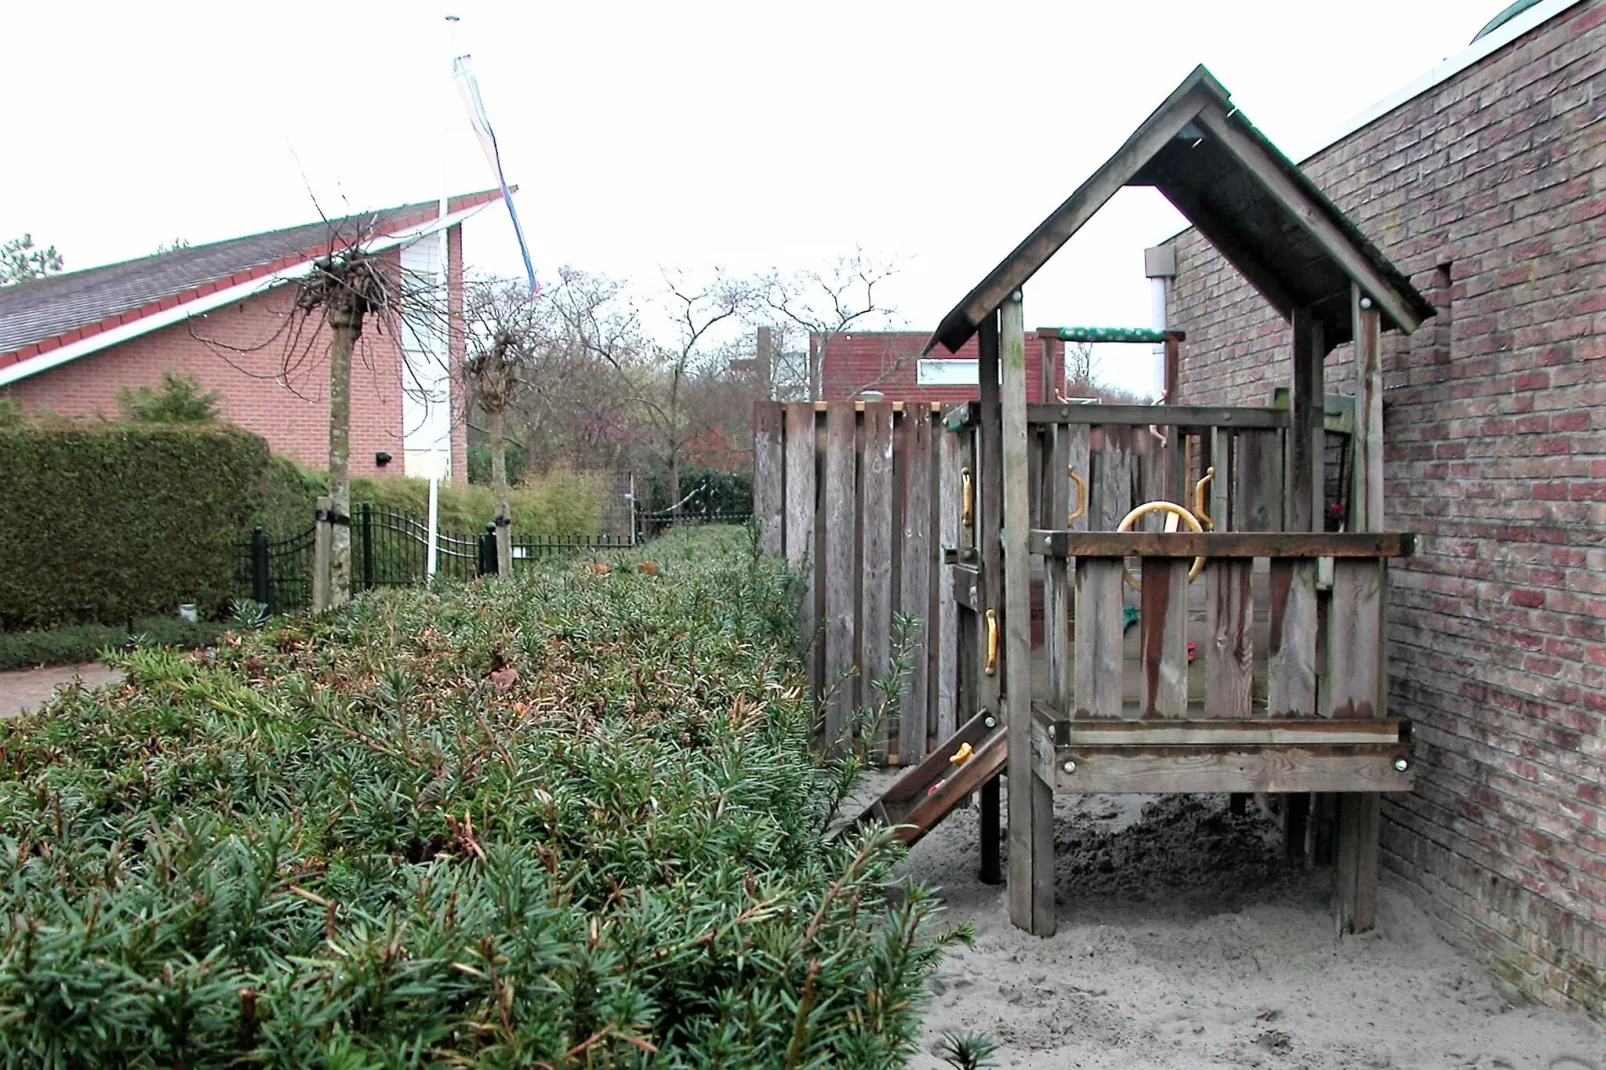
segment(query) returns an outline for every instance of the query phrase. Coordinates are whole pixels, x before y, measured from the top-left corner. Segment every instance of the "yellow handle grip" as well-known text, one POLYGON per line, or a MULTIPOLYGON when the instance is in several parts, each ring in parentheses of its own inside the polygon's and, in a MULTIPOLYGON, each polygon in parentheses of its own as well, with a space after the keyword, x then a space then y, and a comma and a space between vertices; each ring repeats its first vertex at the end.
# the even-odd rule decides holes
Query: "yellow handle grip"
POLYGON ((961 469, 962 489, 962 509, 961 522, 962 526, 969 527, 972 523, 973 515, 974 493, 970 468, 966 467, 961 469))
POLYGON ((993 675, 996 670, 998 651, 998 627, 996 611, 989 608, 986 613, 988 651, 985 669, 986 675, 993 675))
POLYGON ((1205 508, 1205 495, 1207 486, 1212 482, 1215 474, 1214 466, 1207 468, 1203 476, 1197 483, 1195 487, 1194 514, 1207 529, 1214 529, 1214 521, 1205 508))
POLYGON ((1077 491, 1076 505, 1067 518, 1067 526, 1085 514, 1086 508, 1087 493, 1085 480, 1068 467, 1067 474, 1076 487, 1077 491))

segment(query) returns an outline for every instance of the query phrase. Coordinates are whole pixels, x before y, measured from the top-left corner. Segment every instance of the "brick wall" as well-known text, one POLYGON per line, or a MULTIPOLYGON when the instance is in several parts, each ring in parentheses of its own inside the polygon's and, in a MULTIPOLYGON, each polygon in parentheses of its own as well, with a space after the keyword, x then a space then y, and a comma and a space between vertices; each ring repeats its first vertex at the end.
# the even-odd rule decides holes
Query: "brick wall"
MULTIPOLYGON (((328 467, 328 334, 315 315, 296 340, 290 338, 295 287, 287 285, 90 354, 15 383, 3 391, 30 414, 46 409, 65 417, 116 417, 118 390, 141 386, 160 387, 164 371, 187 373, 221 395, 222 417, 267 439, 271 449, 317 470, 328 467)), ((402 354, 392 333, 368 323, 353 359, 350 454, 351 471, 356 475, 403 474, 402 354), (393 459, 381 470, 374 461, 377 452, 390 453, 393 459)), ((461 322, 462 250, 460 225, 450 231, 454 324, 451 341, 454 367, 461 366, 465 343, 461 322)), ((466 430, 460 414, 454 411, 452 480, 466 483, 466 430)))
MULTIPOLYGON (((836 335, 825 345, 821 368, 823 398, 828 401, 850 399, 863 390, 879 390, 890 401, 951 403, 979 398, 979 386, 925 386, 918 384, 918 365, 921 351, 930 337, 929 332, 857 332, 836 335)), ((1029 332, 1026 349, 1028 402, 1041 402, 1041 374, 1044 344, 1050 348, 1055 384, 1064 384, 1063 345, 1057 338, 1042 340, 1029 332)), ((954 355, 939 347, 929 357, 978 360, 977 341, 974 337, 954 355)), ((810 339, 811 351, 818 350, 822 336, 814 335, 810 339)))
MULTIPOLYGON (((1590 0, 1569 10, 1306 161, 1303 168, 1442 311, 1412 337, 1385 337, 1387 525, 1424 534, 1424 552, 1392 570, 1389 656, 1392 711, 1415 722, 1420 774, 1416 793, 1384 804, 1383 864, 1504 979, 1544 1001, 1606 1011, 1606 725, 1606 238, 1606 0, 1590 0)), ((1171 326, 1188 332, 1181 363, 1184 401, 1259 404, 1290 377, 1288 328, 1195 233, 1177 237, 1178 273, 1171 290, 1171 326)), ((1329 357, 1329 383, 1348 389, 1348 347, 1329 357)))

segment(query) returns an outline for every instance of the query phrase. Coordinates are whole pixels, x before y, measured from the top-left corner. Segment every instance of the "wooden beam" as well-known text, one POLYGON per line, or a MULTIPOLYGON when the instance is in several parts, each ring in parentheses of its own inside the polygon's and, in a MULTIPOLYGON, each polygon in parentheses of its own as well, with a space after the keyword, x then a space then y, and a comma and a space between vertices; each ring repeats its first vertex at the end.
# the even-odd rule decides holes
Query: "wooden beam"
POLYGON ((783 411, 780 403, 766 400, 754 401, 753 421, 754 437, 754 470, 753 479, 755 520, 760 524, 760 545, 763 552, 779 555, 783 552, 785 510, 783 452, 783 411))
POLYGON ((1261 260, 1235 237, 1233 230, 1211 211, 1181 183, 1162 182, 1157 188, 1195 227, 1226 260, 1233 265, 1284 319, 1289 318, 1296 301, 1277 277, 1261 260))
MULTIPOLYGON (((996 665, 991 673, 984 671, 989 645, 987 612, 991 610, 998 627, 1003 629, 1005 613, 1002 578, 1002 480, 999 384, 999 336, 997 313, 987 316, 978 329, 979 398, 977 430, 973 438, 975 462, 972 468, 975 509, 972 528, 980 559, 977 614, 976 646, 968 656, 974 657, 978 711, 992 713, 1002 720, 1004 713, 1001 700, 1004 664, 996 665)), ((984 883, 1001 883, 1001 784, 994 778, 980 791, 980 877, 984 883)), ((1000 661, 1007 663, 1007 649, 999 653, 1000 661)))
MULTIPOLYGON (((893 412, 889 404, 879 403, 866 406, 862 422, 863 455, 860 466, 859 519, 861 527, 860 606, 859 632, 860 702, 872 706, 879 693, 870 685, 888 674, 893 605, 893 543, 895 535, 893 460, 893 412)), ((891 726, 883 724, 876 745, 877 756, 887 756, 891 726)))
MULTIPOLYGON (((1014 293, 1073 235, 1179 133, 1204 107, 1208 98, 1202 93, 1190 91, 1181 99, 1162 106, 1094 175, 1087 180, 970 294, 959 310, 970 324, 977 325, 1014 293)), ((965 339, 939 328, 944 344, 953 352, 965 339)))
POLYGON ((1253 139, 1233 125, 1219 106, 1210 103, 1198 113, 1198 120, 1238 162, 1254 175, 1270 196, 1301 226, 1350 278, 1378 302, 1394 323, 1408 334, 1422 322, 1405 299, 1317 203, 1312 201, 1293 179, 1277 166, 1253 139))
POLYGON ((1186 405, 1040 404, 1027 405, 1027 423, 1032 424, 1073 424, 1120 425, 1146 427, 1150 425, 1175 425, 1192 429, 1221 427, 1236 428, 1280 428, 1290 426, 1290 416, 1286 410, 1267 407, 1219 407, 1186 405))
POLYGON ((1281 557, 1289 558, 1318 557, 1375 558, 1410 556, 1416 552, 1416 535, 1408 533, 1347 533, 1251 531, 1192 533, 1038 530, 1030 532, 1032 552, 1053 556, 1089 558, 1159 557, 1254 558, 1281 557))
POLYGON ((857 413, 849 406, 839 406, 827 412, 825 511, 825 566, 820 581, 824 588, 825 616, 825 650, 823 686, 831 695, 823 716, 826 746, 835 745, 845 717, 857 706, 857 679, 848 675, 854 666, 857 647, 855 594, 856 588, 856 468, 855 445, 857 413))
POLYGON ((816 451, 816 414, 812 403, 801 402, 786 404, 784 418, 784 461, 786 493, 783 548, 788 563, 801 574, 805 588, 799 606, 799 634, 806 644, 809 655, 807 663, 811 694, 820 694, 818 651, 821 645, 817 641, 816 585, 818 581, 819 563, 815 561, 817 498, 816 451))
POLYGON ((1401 742, 1401 722, 1386 719, 1338 720, 1327 718, 1287 719, 1208 719, 1136 721, 1132 720, 1062 720, 1055 722, 1055 743, 1060 746, 1075 745, 1098 747, 1129 746, 1240 746, 1397 744, 1401 742))
POLYGON ((1032 686, 1029 592, 1031 572, 1027 534, 1031 525, 1028 488, 1029 478, 1024 320, 1021 296, 1013 292, 1001 304, 1000 327, 1003 488, 1003 583, 1005 594, 1005 693, 1009 755, 1009 897, 1012 923, 1040 937, 1054 933, 1053 788, 1033 773, 1032 686))
POLYGON ((1415 781, 1409 746, 1398 744, 1251 747, 1241 746, 1189 746, 1057 747, 1056 754, 1057 791, 1089 794, 1098 793, 1357 792, 1409 791, 1415 781), (1396 768, 1402 760, 1407 768, 1396 768))

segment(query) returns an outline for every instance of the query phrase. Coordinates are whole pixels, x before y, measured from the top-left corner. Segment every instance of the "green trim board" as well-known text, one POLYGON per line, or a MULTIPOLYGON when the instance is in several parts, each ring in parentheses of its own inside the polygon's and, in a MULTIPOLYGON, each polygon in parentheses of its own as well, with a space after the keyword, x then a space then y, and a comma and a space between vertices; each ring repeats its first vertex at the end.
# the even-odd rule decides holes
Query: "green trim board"
POLYGON ((1038 328, 1037 333, 1040 338, 1045 334, 1056 337, 1062 341, 1086 343, 1162 343, 1168 338, 1168 332, 1150 328, 1069 326, 1056 328, 1038 328))

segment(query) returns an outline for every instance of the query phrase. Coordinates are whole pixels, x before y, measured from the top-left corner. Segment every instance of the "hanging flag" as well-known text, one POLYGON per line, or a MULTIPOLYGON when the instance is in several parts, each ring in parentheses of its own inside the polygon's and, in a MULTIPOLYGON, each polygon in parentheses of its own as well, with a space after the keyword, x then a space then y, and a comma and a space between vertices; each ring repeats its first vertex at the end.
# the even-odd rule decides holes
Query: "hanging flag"
POLYGON ((508 185, 504 175, 496 139, 485 110, 476 79, 471 68, 471 58, 468 54, 453 58, 453 71, 469 113, 470 119, 487 159, 495 173, 510 216, 526 269, 532 296, 539 291, 531 259, 508 185))

